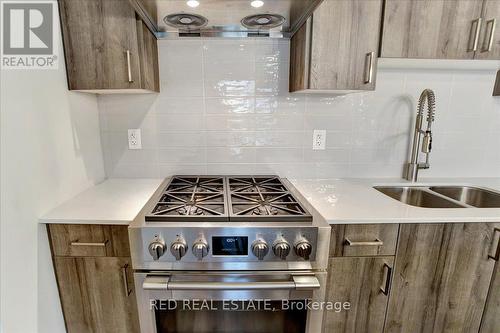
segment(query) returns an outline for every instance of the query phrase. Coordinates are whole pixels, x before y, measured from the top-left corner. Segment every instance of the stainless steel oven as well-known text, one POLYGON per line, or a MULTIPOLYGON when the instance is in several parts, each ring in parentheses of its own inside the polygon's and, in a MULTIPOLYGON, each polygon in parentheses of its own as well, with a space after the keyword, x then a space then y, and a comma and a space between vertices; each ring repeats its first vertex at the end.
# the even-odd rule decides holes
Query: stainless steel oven
POLYGON ((210 333, 214 332, 265 333, 315 333, 321 331, 323 312, 320 305, 325 293, 326 272, 298 271, 227 271, 221 272, 189 271, 183 272, 172 271, 162 272, 135 273, 135 279, 141 328, 141 332, 162 333, 210 333))
POLYGON ((141 333, 223 333, 227 332, 250 333, 321 333, 323 313, 321 304, 325 296, 326 274, 331 228, 286 179, 273 176, 175 176, 165 181, 128 229, 134 271, 141 333))

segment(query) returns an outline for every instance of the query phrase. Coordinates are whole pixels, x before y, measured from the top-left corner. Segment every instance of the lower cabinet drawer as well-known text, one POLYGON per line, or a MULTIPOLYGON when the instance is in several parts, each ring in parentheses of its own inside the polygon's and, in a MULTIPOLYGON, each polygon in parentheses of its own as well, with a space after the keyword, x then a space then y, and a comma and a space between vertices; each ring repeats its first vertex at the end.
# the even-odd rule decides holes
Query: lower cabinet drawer
POLYGON ((130 256, 128 233, 128 227, 123 225, 116 226, 106 225, 87 225, 65 224, 51 224, 47 226, 52 247, 53 256, 88 257, 98 257, 102 256, 113 257, 126 257, 130 256))
POLYGON ((349 256, 390 256, 395 255, 399 228, 399 224, 351 224, 347 225, 332 225, 332 229, 330 249, 330 257, 349 256))

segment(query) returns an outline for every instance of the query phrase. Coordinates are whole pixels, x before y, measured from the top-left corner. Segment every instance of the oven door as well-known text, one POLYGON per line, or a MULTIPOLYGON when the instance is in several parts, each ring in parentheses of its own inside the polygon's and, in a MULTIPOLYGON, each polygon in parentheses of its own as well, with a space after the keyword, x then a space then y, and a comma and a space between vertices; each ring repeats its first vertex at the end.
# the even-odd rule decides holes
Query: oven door
POLYGON ((208 272, 163 272, 135 273, 135 279, 141 330, 142 333, 206 333, 210 332, 269 333, 316 333, 321 331, 323 313, 322 309, 311 309, 313 304, 322 301, 325 295, 326 272, 283 272, 279 271, 237 272, 208 272))

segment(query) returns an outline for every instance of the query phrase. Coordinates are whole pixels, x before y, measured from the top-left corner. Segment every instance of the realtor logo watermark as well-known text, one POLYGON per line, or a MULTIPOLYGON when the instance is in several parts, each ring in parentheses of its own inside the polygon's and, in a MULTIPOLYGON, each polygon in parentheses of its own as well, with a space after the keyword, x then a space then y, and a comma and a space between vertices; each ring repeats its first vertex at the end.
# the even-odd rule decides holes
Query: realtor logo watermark
POLYGON ((2 69, 58 69, 58 45, 56 36, 57 20, 56 1, 1 1, 1 16, 2 20, 1 29, 1 34, 2 38, 1 45, 1 65, 2 69))

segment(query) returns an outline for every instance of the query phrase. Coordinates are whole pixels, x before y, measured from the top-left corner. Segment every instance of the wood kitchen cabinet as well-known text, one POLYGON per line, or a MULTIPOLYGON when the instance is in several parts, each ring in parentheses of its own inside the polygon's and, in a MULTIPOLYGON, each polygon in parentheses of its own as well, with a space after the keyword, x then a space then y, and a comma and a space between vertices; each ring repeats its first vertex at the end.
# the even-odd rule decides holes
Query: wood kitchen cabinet
POLYGON ((155 36, 146 29, 136 14, 134 9, 128 1, 112 0, 59 0, 59 4, 69 89, 74 90, 101 93, 120 92, 146 92, 159 91, 158 54, 155 36))
POLYGON ((500 1, 496 0, 484 0, 483 10, 481 18, 482 18, 482 22, 481 27, 477 50, 475 57, 477 59, 483 59, 500 60, 500 27, 497 25, 500 24, 500 1))
POLYGON ((82 225, 49 224, 48 229, 54 266, 66 327, 68 333, 106 333, 139 332, 138 316, 128 238, 127 226, 82 225))
POLYGON ((294 35, 291 40, 290 85, 290 92, 313 92, 375 90, 376 65, 381 22, 382 18, 382 0, 324 0, 316 9, 311 17, 294 35))
POLYGON ((350 224, 348 225, 332 225, 326 296, 326 301, 337 302, 349 302, 351 309, 338 312, 332 311, 325 311, 323 326, 323 332, 383 333, 388 301, 398 234, 399 224, 350 224))
POLYGON ((500 2, 496 0, 462 0, 458 1, 440 0, 386 0, 385 4, 381 51, 381 57, 443 59, 500 59, 500 35, 495 26, 496 21, 500 16, 500 2))
POLYGON ((500 228, 496 228, 494 235, 494 240, 493 244, 495 244, 491 250, 491 255, 496 262, 495 269, 490 286, 487 300, 481 323, 480 333, 494 333, 498 332, 500 325, 500 255, 500 228))
MULTIPOLYGON (((400 235, 394 270, 394 274, 384 331, 388 333, 401 332, 420 332, 433 333, 479 332, 481 321, 492 279, 496 261, 490 257, 496 251, 498 244, 495 229, 500 225, 483 223, 457 223, 453 224, 401 224, 400 235)), ((499 315, 493 303, 491 307, 496 323, 499 315)), ((487 333, 486 327, 493 322, 489 320, 488 324, 483 324, 487 333)))
POLYGON ((332 229, 330 241, 330 257, 345 256, 394 256, 396 252, 396 248, 399 228, 399 224, 350 224, 348 225, 332 225, 332 229))
POLYGON ((338 257, 329 259, 326 299, 329 301, 350 303, 350 309, 339 312, 331 311, 326 311, 324 318, 323 332, 383 333, 390 283, 391 273, 394 257, 338 257))

